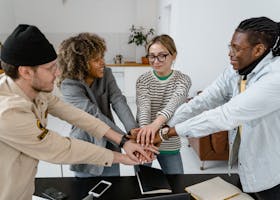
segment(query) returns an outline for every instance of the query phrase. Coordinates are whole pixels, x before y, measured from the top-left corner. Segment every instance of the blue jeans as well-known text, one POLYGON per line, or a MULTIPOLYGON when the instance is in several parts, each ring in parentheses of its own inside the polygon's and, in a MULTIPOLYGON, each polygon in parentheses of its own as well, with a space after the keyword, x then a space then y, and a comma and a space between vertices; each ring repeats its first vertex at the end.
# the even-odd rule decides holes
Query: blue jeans
POLYGON ((182 161, 181 156, 179 151, 177 154, 159 154, 157 157, 157 159, 161 167, 162 171, 166 174, 182 174, 184 173, 182 161))
POLYGON ((118 164, 112 164, 112 166, 110 167, 104 167, 104 169, 101 175, 97 175, 81 172, 77 172, 75 171, 74 173, 76 177, 84 178, 89 177, 106 176, 120 176, 120 165, 118 164))
MULTIPOLYGON (((157 159, 163 172, 166 174, 184 174, 183 166, 181 156, 179 151, 178 153, 174 154, 161 154, 157 155, 157 159)), ((149 166, 152 166, 152 163, 147 163, 143 165, 149 166)), ((137 166, 135 166, 135 169, 136 171, 139 170, 137 166)))

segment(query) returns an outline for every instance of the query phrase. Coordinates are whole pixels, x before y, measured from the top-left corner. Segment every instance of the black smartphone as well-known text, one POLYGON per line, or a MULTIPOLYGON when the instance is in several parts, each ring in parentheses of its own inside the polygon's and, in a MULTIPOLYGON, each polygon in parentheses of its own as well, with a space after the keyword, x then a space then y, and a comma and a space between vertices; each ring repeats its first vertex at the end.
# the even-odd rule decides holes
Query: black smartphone
POLYGON ((42 195, 46 197, 51 200, 63 200, 67 198, 67 195, 64 193, 56 189, 56 188, 51 187, 46 189, 42 192, 42 195))

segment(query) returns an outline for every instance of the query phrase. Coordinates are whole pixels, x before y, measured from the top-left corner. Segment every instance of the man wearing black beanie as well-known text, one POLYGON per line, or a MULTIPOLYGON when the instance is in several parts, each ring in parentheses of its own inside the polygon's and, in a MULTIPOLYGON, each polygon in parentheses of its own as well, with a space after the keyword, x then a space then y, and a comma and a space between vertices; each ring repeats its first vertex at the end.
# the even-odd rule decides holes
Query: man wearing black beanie
MULTIPOLYGON (((1 162, 0 169, 0 199, 14 199, 21 200, 31 199, 34 192, 34 181, 37 169, 38 161, 42 160, 53 163, 85 163, 109 166, 113 163, 120 163, 132 165, 137 164, 142 161, 137 158, 134 153, 139 152, 148 161, 152 160, 140 145, 133 142, 127 139, 122 135, 114 131, 100 120, 85 112, 69 105, 63 102, 57 97, 51 94, 54 86, 54 82, 59 73, 56 63, 57 56, 53 47, 37 27, 28 25, 19 25, 6 40, 2 47, 1 52, 2 67, 5 73, 0 76, 0 102, 1 106, 0 113, 0 158, 1 162), (57 133, 47 129, 47 117, 48 113, 80 128, 85 130, 100 140, 103 136, 122 146, 127 154, 123 154, 99 147, 93 144, 79 140, 61 136, 57 133)), ((157 152, 154 147, 145 147, 147 151, 157 152)))

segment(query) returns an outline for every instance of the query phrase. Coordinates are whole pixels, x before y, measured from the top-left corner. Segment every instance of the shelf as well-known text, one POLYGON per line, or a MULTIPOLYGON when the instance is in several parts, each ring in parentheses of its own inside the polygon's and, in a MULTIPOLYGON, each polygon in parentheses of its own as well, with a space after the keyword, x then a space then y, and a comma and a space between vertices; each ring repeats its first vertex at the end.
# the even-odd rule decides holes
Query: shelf
POLYGON ((150 67, 150 65, 149 64, 135 63, 124 63, 120 64, 106 64, 106 66, 111 67, 150 67))

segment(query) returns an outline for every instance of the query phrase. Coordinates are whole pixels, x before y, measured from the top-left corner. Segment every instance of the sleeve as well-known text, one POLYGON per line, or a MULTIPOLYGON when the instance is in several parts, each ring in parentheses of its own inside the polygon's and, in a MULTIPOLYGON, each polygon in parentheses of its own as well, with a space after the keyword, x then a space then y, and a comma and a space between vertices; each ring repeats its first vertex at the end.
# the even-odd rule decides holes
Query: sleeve
POLYGON ((68 164, 81 163, 85 163, 101 165, 111 165, 113 161, 113 153, 109 150, 97 146, 86 142, 61 136, 54 132, 46 129, 42 130, 37 124, 37 119, 34 113, 32 112, 30 103, 22 102, 21 103, 13 106, 2 113, 0 124, 0 136, 2 141, 16 149, 36 159, 54 163, 64 163, 68 164))
POLYGON ((171 92, 173 93, 166 106, 162 110, 157 113, 157 115, 163 115, 167 120, 168 121, 172 116, 176 109, 187 100, 188 93, 191 86, 191 80, 188 76, 177 71, 179 73, 175 76, 174 80, 176 81, 175 84, 175 91, 171 92))
POLYGON ((84 111, 99 119, 110 127, 117 132, 122 133, 121 129, 113 122, 106 116, 102 113, 95 98, 92 94, 90 99, 89 95, 84 85, 77 81, 75 82, 63 82, 61 86, 61 92, 63 95, 63 99, 67 102, 84 111))
POLYGON ((202 136, 207 133, 211 132, 215 132, 221 130, 229 130, 234 128, 241 124, 266 116, 275 111, 280 109, 280 96, 278 95, 280 88, 280 84, 279 80, 280 76, 279 73, 270 74, 266 75, 253 84, 243 92, 235 96, 231 100, 226 103, 211 110, 205 112, 195 117, 185 121, 176 125, 175 128, 179 135, 186 135, 198 137, 198 133, 202 136))
POLYGON ((79 128, 84 130, 94 137, 98 139, 102 138, 106 132, 110 129, 110 127, 99 119, 84 111, 71 105, 60 100, 59 98, 52 95, 48 95, 47 97, 48 105, 48 112, 54 116, 59 118, 79 128))
POLYGON ((151 123, 151 103, 148 86, 150 84, 146 81, 148 80, 145 77, 145 73, 138 78, 138 79, 136 83, 136 99, 137 113, 136 118, 140 127, 144 126, 151 123))
POLYGON ((231 98, 232 94, 231 90, 229 89, 233 87, 226 82, 228 82, 227 80, 231 78, 229 74, 230 74, 229 68, 227 68, 223 73, 219 75, 217 79, 209 86, 204 89, 201 93, 193 98, 193 99, 186 103, 184 103, 178 107, 174 113, 173 117, 168 122, 169 126, 173 126, 178 123, 182 122, 191 118, 207 110, 213 109, 214 108, 225 103, 231 98))
POLYGON ((106 75, 106 79, 107 77, 108 81, 110 100, 113 109, 123 124, 127 132, 134 128, 138 126, 133 115, 131 110, 128 105, 125 97, 122 93, 118 86, 110 68, 108 68, 108 72, 106 75))

